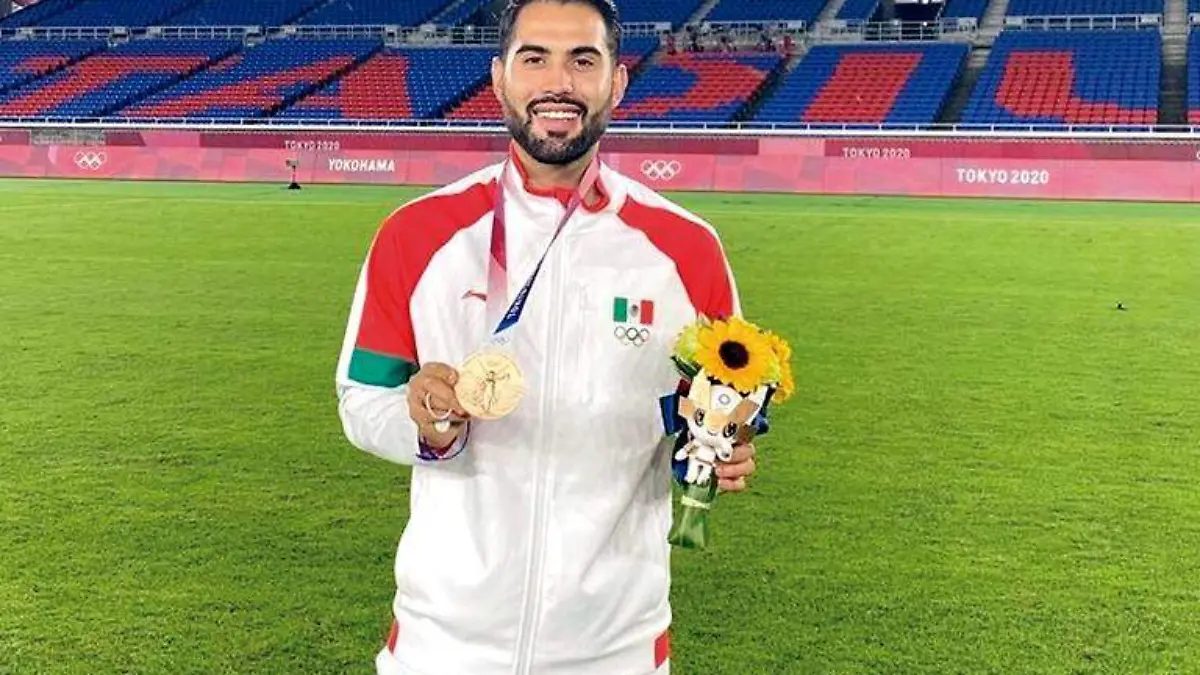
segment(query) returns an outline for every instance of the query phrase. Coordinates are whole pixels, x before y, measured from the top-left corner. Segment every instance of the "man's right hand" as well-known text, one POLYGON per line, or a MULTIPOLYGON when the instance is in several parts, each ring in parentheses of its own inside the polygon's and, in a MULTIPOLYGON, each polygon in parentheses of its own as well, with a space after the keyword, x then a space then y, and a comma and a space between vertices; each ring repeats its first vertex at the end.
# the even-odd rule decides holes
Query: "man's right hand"
POLYGON ((439 449, 448 448, 458 437, 465 427, 468 416, 457 399, 454 388, 458 380, 458 374, 454 368, 442 363, 426 363, 409 381, 407 401, 410 416, 417 425, 419 434, 426 444, 439 449), (444 432, 439 432, 433 427, 439 419, 432 415, 426 404, 428 396, 428 407, 439 415, 450 410, 450 428, 444 432))

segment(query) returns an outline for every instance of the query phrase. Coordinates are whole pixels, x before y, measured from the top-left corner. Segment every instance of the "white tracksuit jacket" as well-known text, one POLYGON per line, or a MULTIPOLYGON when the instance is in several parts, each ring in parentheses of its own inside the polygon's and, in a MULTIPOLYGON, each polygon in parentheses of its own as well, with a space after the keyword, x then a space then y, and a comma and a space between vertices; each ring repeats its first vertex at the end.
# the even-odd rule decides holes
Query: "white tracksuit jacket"
POLYGON ((444 455, 434 456, 421 446, 406 404, 406 383, 422 362, 460 363, 489 337, 484 300, 495 181, 504 179, 510 299, 528 278, 564 210, 564 195, 532 189, 512 154, 510 165, 496 164, 401 207, 386 220, 375 237, 357 285, 336 377, 340 419, 352 445, 395 463, 412 465, 410 517, 397 548, 393 632, 375 660, 379 672, 412 675, 644 675, 669 669, 671 460, 658 402, 680 383, 669 356, 675 334, 700 313, 715 317, 740 313, 736 287, 718 237, 707 224, 636 182, 602 165, 599 184, 602 200, 578 209, 549 253, 515 333, 512 347, 527 379, 528 391, 518 410, 501 421, 471 423, 467 435, 444 455))

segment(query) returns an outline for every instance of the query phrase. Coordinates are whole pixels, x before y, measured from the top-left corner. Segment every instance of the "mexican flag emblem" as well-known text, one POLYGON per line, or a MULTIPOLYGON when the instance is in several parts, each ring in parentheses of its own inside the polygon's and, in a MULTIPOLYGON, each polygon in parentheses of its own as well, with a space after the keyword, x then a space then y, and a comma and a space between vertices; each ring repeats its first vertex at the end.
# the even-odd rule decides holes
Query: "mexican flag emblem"
POLYGON ((652 325, 654 318, 654 303, 650 300, 634 300, 617 296, 614 300, 613 311, 613 321, 619 323, 630 323, 644 325, 652 325))

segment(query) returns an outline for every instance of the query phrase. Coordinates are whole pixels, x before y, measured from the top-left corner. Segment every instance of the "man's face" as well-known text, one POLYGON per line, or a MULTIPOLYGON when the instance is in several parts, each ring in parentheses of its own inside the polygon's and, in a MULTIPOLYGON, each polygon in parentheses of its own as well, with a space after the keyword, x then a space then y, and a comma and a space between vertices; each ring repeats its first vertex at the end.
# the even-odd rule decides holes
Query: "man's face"
POLYGON ((613 110, 623 97, 627 83, 625 67, 615 63, 606 46, 607 31, 601 15, 588 5, 576 3, 536 2, 526 7, 517 18, 510 47, 502 60, 494 58, 492 66, 493 89, 504 110, 505 122, 517 143, 534 159, 543 164, 560 165, 569 164, 583 157, 605 132, 613 110))

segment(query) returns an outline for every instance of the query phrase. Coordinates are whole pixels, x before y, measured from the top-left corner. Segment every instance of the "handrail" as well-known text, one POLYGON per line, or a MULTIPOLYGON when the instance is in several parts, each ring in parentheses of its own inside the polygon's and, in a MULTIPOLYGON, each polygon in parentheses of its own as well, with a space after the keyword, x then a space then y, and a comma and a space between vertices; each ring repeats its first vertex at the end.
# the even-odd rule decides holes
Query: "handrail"
MULTIPOLYGON (((897 125, 766 123, 747 122, 726 124, 663 122, 613 121, 609 132, 617 135, 710 136, 776 136, 895 137, 1086 138, 1114 140, 1141 139, 1200 141, 1200 126, 1144 125, 979 125, 965 124, 897 125)), ((51 129, 229 131, 323 133, 334 132, 453 133, 508 134, 507 129, 493 120, 296 120, 279 118, 233 119, 209 118, 26 118, 0 117, 0 129, 15 130, 51 129)))
MULTIPOLYGON (((445 41, 455 44, 489 44, 498 41, 497 26, 447 26, 432 24, 404 26, 398 24, 294 25, 280 26, 246 25, 209 26, 181 26, 171 25, 144 27, 109 26, 0 28, 0 39, 108 39, 114 37, 138 38, 236 37, 251 35, 296 36, 316 38, 367 37, 418 43, 445 41)), ((873 22, 834 20, 820 26, 799 21, 780 20, 758 21, 692 22, 684 25, 703 30, 722 28, 727 30, 785 32, 816 37, 857 35, 872 36, 913 36, 915 40, 946 34, 968 34, 980 29, 977 20, 969 18, 942 18, 930 22, 902 21, 873 22)), ((1006 16, 1002 25, 1003 30, 1090 30, 1157 29, 1163 25, 1163 14, 1127 14, 1119 15, 1006 16)), ((669 22, 629 22, 621 27, 626 36, 660 36, 675 30, 669 22)), ((1200 24, 1200 14, 1190 14, 1189 21, 1200 24)))
POLYGON ((1034 16, 1006 16, 1002 27, 1007 30, 1040 30, 1045 31, 1056 30, 1080 31, 1146 29, 1160 29, 1163 23, 1163 14, 1134 14, 1129 15, 1080 15, 1076 16, 1064 15, 1034 16))

